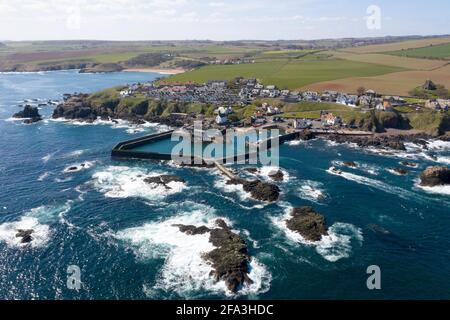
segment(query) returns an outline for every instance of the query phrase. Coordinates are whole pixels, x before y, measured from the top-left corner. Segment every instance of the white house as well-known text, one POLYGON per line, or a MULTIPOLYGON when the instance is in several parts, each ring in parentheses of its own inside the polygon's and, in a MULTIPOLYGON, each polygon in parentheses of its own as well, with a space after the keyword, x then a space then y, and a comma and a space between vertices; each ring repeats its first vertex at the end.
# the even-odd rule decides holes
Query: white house
POLYGON ((219 125, 224 125, 228 123, 228 119, 226 115, 220 114, 216 117, 216 123, 219 125))

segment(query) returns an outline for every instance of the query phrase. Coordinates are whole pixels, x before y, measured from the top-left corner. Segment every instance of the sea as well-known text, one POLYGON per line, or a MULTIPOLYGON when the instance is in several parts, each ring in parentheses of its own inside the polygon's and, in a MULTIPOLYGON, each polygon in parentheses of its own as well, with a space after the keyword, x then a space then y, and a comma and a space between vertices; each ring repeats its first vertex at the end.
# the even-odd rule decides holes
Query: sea
MULTIPOLYGON (((319 139, 306 142, 292 141, 280 147, 280 168, 284 174, 284 181, 279 183, 282 195, 277 203, 269 204, 255 201, 239 187, 227 185, 225 178, 213 169, 186 168, 167 162, 120 160, 110 158, 111 150, 118 142, 147 134, 166 131, 166 126, 153 123, 140 125, 102 120, 88 123, 51 119, 54 105, 40 106, 44 121, 29 125, 10 117, 25 104, 38 104, 47 100, 61 101, 64 93, 84 92, 88 93, 109 87, 153 80, 162 75, 149 73, 80 74, 75 71, 29 73, 0 73, 0 299, 225 299, 229 300, 308 299, 450 299, 450 187, 424 188, 419 186, 419 174, 429 166, 450 165, 450 143, 430 139, 428 148, 408 143, 406 152, 388 152, 376 149, 362 149, 350 144, 338 144, 319 139), (217 218, 222 218, 247 242, 251 258, 250 274, 253 284, 244 286, 236 295, 228 292, 223 281, 215 282, 211 275, 211 266, 203 258, 203 254, 214 249, 207 234, 192 236, 181 233, 173 224, 205 225, 212 226, 217 218), (309 242, 285 227, 292 208, 309 205, 326 217, 329 233, 318 242, 309 242), (146 184, 143 178, 162 174, 178 175, 186 181, 170 183, 170 188, 146 184), (32 242, 24 245, 16 235, 19 229, 34 229, 32 242), (370 287, 373 266, 379 267, 377 288, 370 287), (406 176, 397 175, 393 169, 400 166, 409 171, 406 176), (414 162, 416 167, 403 167, 401 161, 414 162), (346 161, 355 161, 355 168, 345 166, 346 161)), ((270 181, 270 174, 275 168, 262 166, 252 177, 270 181)))

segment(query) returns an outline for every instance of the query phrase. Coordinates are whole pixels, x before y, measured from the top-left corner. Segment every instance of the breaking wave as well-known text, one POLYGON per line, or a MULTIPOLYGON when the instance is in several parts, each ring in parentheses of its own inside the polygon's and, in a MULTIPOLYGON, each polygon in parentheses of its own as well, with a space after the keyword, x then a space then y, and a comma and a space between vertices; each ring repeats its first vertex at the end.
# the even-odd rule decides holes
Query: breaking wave
POLYGON ((319 202, 325 199, 327 196, 323 188, 323 184, 319 182, 309 180, 305 180, 300 182, 301 184, 300 188, 298 189, 300 198, 306 200, 315 202, 319 202))
POLYGON ((111 166, 109 167, 97 172, 93 176, 94 182, 94 186, 107 197, 112 198, 123 198, 134 197, 143 198, 149 200, 161 200, 167 196, 181 192, 188 188, 186 184, 181 182, 171 182, 167 185, 169 189, 162 185, 145 183, 144 178, 158 176, 166 173, 159 173, 151 172, 145 169, 137 167, 133 168, 124 166, 111 166))
POLYGON ((44 247, 50 239, 51 232, 50 225, 51 224, 59 220, 61 223, 65 223, 64 215, 71 209, 71 202, 67 202, 66 204, 58 206, 42 206, 32 209, 17 221, 0 224, 0 242, 5 242, 10 247, 26 247, 30 246, 34 248, 44 247), (31 234, 32 240, 30 243, 22 243, 20 237, 16 237, 19 230, 33 230, 33 233, 31 234))
MULTIPOLYGON (((138 258, 142 260, 155 259, 166 259, 157 277, 155 285, 149 290, 147 285, 147 293, 157 290, 174 293, 182 297, 188 298, 205 290, 224 295, 230 295, 223 281, 216 282, 210 274, 212 270, 212 266, 202 258, 204 254, 211 251, 215 248, 209 241, 210 234, 196 235, 187 235, 173 225, 177 224, 214 227, 215 218, 214 209, 205 206, 205 208, 196 210, 162 221, 147 223, 140 227, 126 229, 117 233, 116 237, 129 245, 133 250, 138 258)), ((249 275, 254 282, 252 285, 244 287, 239 294, 252 294, 262 292, 268 289, 268 280, 270 276, 264 266, 255 259, 251 263, 251 271, 249 275)))

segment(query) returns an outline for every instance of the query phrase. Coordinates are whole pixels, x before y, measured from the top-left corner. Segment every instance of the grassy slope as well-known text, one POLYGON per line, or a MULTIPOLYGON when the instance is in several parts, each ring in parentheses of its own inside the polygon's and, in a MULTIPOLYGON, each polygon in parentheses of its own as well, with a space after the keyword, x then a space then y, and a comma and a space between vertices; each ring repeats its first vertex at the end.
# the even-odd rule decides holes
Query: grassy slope
POLYGON ((400 68, 338 59, 313 61, 315 60, 279 59, 274 59, 269 61, 252 64, 231 65, 208 66, 190 72, 174 76, 167 80, 175 82, 180 81, 192 81, 200 83, 215 79, 227 80, 231 80, 236 77, 241 76, 248 78, 252 78, 256 77, 266 84, 274 84, 281 88, 295 89, 312 83, 356 76, 375 76, 404 70, 400 68))

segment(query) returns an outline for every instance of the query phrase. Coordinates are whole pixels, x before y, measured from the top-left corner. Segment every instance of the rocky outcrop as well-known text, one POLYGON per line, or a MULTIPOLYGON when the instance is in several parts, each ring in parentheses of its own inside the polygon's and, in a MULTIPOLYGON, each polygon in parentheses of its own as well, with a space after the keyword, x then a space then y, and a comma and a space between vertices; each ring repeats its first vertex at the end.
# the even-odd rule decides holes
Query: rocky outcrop
POLYGON ((34 232, 35 231, 31 229, 27 230, 24 230, 20 229, 18 230, 17 231, 16 238, 21 238, 21 243, 26 244, 26 243, 30 243, 33 239, 32 235, 34 232))
POLYGON ((260 201, 269 202, 274 202, 278 200, 280 193, 279 187, 273 184, 265 182, 258 180, 249 181, 242 179, 236 179, 228 180, 226 184, 233 185, 243 185, 243 190, 251 194, 252 198, 260 201))
POLYGON ((344 166, 352 168, 357 168, 358 166, 356 162, 352 161, 347 161, 343 163, 344 166))
POLYGON ((441 167, 438 166, 434 167, 428 167, 420 176, 420 185, 430 187, 446 185, 450 185, 450 169, 446 167, 441 167))
POLYGON ((164 186, 167 190, 172 188, 168 185, 172 182, 176 182, 185 183, 185 180, 180 177, 172 175, 160 175, 162 176, 149 177, 145 178, 144 181, 149 184, 155 184, 164 186))
POLYGON ((64 104, 61 104, 56 107, 53 114, 53 118, 63 118, 73 120, 77 119, 79 120, 92 121, 96 120, 98 116, 100 116, 92 106, 88 99, 88 95, 81 94, 72 96, 67 99, 64 104))
POLYGON ((114 63, 105 63, 103 64, 97 64, 89 65, 79 71, 79 73, 106 73, 119 72, 123 70, 124 69, 120 64, 114 63))
POLYGON ((25 119, 24 122, 25 123, 29 124, 37 122, 42 120, 42 116, 40 115, 37 107, 33 107, 29 105, 26 105, 23 110, 13 115, 14 118, 25 119))
POLYGON ((316 138, 316 135, 310 130, 306 129, 298 133, 298 139, 301 140, 308 141, 316 138))
POLYGON ((204 226, 200 227, 179 225, 175 225, 180 231, 190 235, 205 234, 209 232, 211 236, 209 240, 213 245, 216 248, 210 252, 204 254, 203 258, 211 263, 213 270, 210 274, 218 281, 224 281, 228 289, 233 293, 237 293, 244 284, 250 285, 254 282, 249 278, 250 266, 250 259, 247 246, 244 240, 237 234, 233 233, 225 221, 219 218, 216 222, 217 228, 210 229, 204 226))
POLYGON ((268 176, 273 180, 277 182, 282 182, 284 179, 284 175, 282 171, 280 170, 276 170, 274 171, 269 173, 268 176))
POLYGON ((416 163, 407 161, 403 161, 402 160, 401 165, 412 168, 416 168, 418 165, 416 163))
POLYGON ((306 240, 316 242, 321 240, 322 236, 328 235, 328 229, 326 225, 325 217, 319 214, 311 207, 300 207, 298 208, 294 208, 291 214, 292 218, 286 221, 288 229, 298 233, 306 240))
POLYGON ((390 169, 393 170, 391 171, 398 175, 407 175, 408 173, 408 171, 402 168, 394 168, 390 169))

